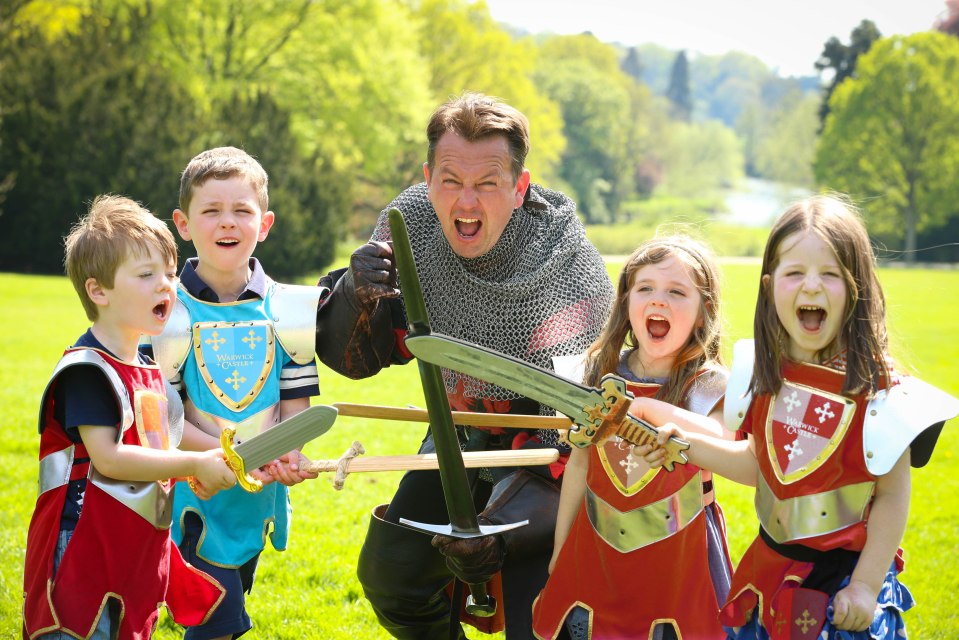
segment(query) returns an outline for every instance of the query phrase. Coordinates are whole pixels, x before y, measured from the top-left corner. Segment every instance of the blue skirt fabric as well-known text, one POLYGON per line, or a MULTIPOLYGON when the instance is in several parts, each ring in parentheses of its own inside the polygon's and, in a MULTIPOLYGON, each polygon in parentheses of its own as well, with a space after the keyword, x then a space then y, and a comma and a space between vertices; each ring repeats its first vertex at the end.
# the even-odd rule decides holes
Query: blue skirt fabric
MULTIPOLYGON (((913 607, 915 602, 907 587, 898 581, 898 573, 894 563, 886 575, 877 600, 877 605, 873 622, 866 631, 854 632, 836 629, 832 623, 834 593, 831 597, 827 609, 827 620, 819 636, 819 640, 901 640, 908 638, 902 614, 913 607)), ((769 640, 769 634, 759 623, 758 611, 753 616, 748 623, 729 635, 730 640, 769 640)), ((840 584, 840 590, 849 584, 849 575, 840 584)))

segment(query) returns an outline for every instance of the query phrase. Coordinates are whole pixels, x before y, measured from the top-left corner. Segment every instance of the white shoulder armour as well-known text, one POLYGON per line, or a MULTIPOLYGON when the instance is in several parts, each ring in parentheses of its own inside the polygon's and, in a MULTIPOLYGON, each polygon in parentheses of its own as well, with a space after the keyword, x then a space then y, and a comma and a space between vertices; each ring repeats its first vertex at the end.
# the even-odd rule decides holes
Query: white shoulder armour
POLYGON ((192 324, 189 311, 179 298, 177 298, 171 315, 161 334, 151 337, 145 337, 145 341, 152 345, 154 359, 166 379, 172 379, 183 365, 190 352, 192 341, 192 324))
POLYGON ((732 367, 726 390, 724 409, 724 423, 729 430, 736 431, 741 426, 752 399, 749 388, 753 373, 755 355, 753 339, 738 340, 734 346, 732 367))
POLYGON ((320 299, 330 291, 327 287, 284 284, 276 283, 271 296, 270 304, 275 330, 280 343, 289 356, 298 364, 302 365, 312 363, 315 357, 315 349, 316 317, 320 299))
POLYGON ((868 471, 876 476, 888 473, 907 447, 911 447, 911 464, 915 467, 922 467, 928 462, 944 422, 959 415, 959 399, 915 377, 905 376, 890 389, 881 391, 869 401, 864 421, 863 434, 864 454, 868 471))
POLYGON ((565 356, 553 356, 552 359, 554 370, 556 374, 577 383, 582 383, 585 373, 585 353, 578 354, 565 356))

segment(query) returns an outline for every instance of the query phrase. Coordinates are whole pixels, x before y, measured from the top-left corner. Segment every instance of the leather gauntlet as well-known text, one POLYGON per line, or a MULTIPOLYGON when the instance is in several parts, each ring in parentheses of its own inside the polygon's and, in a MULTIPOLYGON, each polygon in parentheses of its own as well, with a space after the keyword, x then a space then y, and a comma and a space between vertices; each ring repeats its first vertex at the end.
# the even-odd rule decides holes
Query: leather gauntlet
POLYGON ((381 303, 381 299, 397 297, 395 268, 392 262, 392 251, 386 243, 370 243, 360 246, 351 256, 349 268, 334 271, 321 278, 318 285, 330 287, 331 293, 321 304, 317 317, 316 352, 321 361, 330 368, 352 379, 369 377, 390 363, 395 343, 392 315, 388 305, 381 303))

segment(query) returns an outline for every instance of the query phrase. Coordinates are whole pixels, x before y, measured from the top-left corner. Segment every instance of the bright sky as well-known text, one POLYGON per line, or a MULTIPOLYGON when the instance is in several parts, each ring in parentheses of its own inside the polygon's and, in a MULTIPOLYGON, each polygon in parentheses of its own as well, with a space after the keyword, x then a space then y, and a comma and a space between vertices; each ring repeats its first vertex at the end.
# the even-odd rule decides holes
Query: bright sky
POLYGON ((833 36, 848 44, 851 31, 864 19, 872 20, 884 36, 930 30, 936 18, 946 9, 944 0, 748 0, 485 0, 494 19, 534 33, 574 34, 589 31, 602 41, 633 45, 653 43, 672 49, 714 55, 737 49, 754 55, 784 75, 815 75, 814 63, 828 39, 833 36))

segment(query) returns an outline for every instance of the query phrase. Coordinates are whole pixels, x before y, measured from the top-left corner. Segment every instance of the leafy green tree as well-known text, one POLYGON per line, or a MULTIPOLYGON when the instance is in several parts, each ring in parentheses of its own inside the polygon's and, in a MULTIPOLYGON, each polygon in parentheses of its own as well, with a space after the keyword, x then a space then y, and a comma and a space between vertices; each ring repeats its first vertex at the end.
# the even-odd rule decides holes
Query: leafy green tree
POLYGON ((878 40, 858 61, 856 74, 837 88, 829 104, 830 109, 817 151, 815 173, 820 185, 847 192, 863 203, 871 231, 890 235, 902 240, 907 262, 915 259, 917 231, 942 225, 959 211, 959 89, 959 40, 937 31, 878 40))
POLYGON ((837 37, 832 37, 825 43, 824 48, 814 66, 821 73, 826 71, 831 77, 823 95, 819 115, 821 126, 824 125, 830 109, 829 105, 832 94, 841 83, 855 72, 857 59, 868 51, 874 42, 881 38, 881 34, 875 24, 869 20, 863 20, 851 33, 850 45, 844 45, 837 37))
POLYGON ((422 124, 433 106, 429 93, 427 76, 418 47, 417 29, 408 8, 398 2, 317 0, 246 2, 239 0, 151 0, 160 19, 153 36, 156 61, 187 80, 197 101, 213 113, 217 101, 230 100, 233 94, 254 95, 262 90, 270 94, 279 107, 292 113, 291 127, 305 154, 321 153, 333 166, 352 169, 351 189, 370 185, 393 191, 407 182, 410 164, 421 155, 422 124))
POLYGON ((629 48, 621 64, 621 68, 624 73, 638 82, 643 82, 643 78, 644 68, 637 48, 634 46, 629 48))
POLYGON ((733 185, 742 175, 743 160, 739 141, 733 130, 715 119, 699 123, 672 122, 669 126, 657 129, 657 147, 662 166, 663 178, 660 191, 673 195, 686 196, 700 196, 709 191, 733 185))
POLYGON ((816 150, 819 100, 817 96, 794 89, 791 93, 784 95, 777 108, 769 112, 755 151, 755 174, 771 180, 801 186, 813 186, 813 165, 816 150))
POLYGON ((560 167, 560 177, 569 187, 566 191, 577 201, 580 211, 588 223, 602 223, 614 221, 624 198, 633 194, 638 142, 645 125, 642 114, 648 93, 619 69, 616 51, 591 35, 557 36, 542 42, 535 79, 538 87, 560 106, 567 145, 560 167))
MULTIPOLYGON (((205 132, 206 144, 196 146, 197 152, 208 146, 237 146, 246 150, 257 158, 269 175, 270 209, 276 213, 276 221, 266 241, 257 246, 256 255, 271 276, 283 280, 292 280, 312 271, 319 271, 332 262, 335 244, 340 235, 338 231, 349 210, 349 181, 340 171, 330 165, 330 159, 317 152, 307 155, 301 151, 293 131, 293 117, 289 111, 279 106, 269 94, 260 92, 252 96, 236 95, 218 105, 219 111, 205 132)), ((181 250, 185 255, 194 255, 190 243, 183 243, 181 250)))
MULTIPOLYGON (((532 40, 514 38, 492 19, 484 2, 473 3, 462 0, 422 0, 415 3, 414 14, 419 21, 419 48, 427 64, 431 94, 435 105, 467 90, 498 96, 524 113, 531 123, 531 151, 527 159, 534 181, 552 185, 558 177, 557 169, 566 141, 563 134, 563 124, 558 105, 541 92, 532 79, 538 52, 532 40)), ((419 163, 425 158, 425 153, 420 153, 419 163)))
POLYGON ((90 200, 104 192, 120 193, 139 200, 161 215, 175 202, 176 178, 182 167, 183 151, 196 134, 194 105, 186 89, 168 72, 144 62, 143 46, 154 23, 149 7, 127 8, 96 5, 99 10, 84 13, 68 28, 52 30, 26 20, 0 42, 0 103, 3 113, 0 123, 0 175, 6 190, 1 212, 8 231, 0 237, 0 270, 53 273, 62 272, 62 238, 90 200))
POLYGON ((693 103, 690 85, 689 66, 685 51, 680 51, 676 56, 671 71, 669 85, 666 92, 666 96, 670 101, 674 117, 687 123, 692 120, 693 103))

